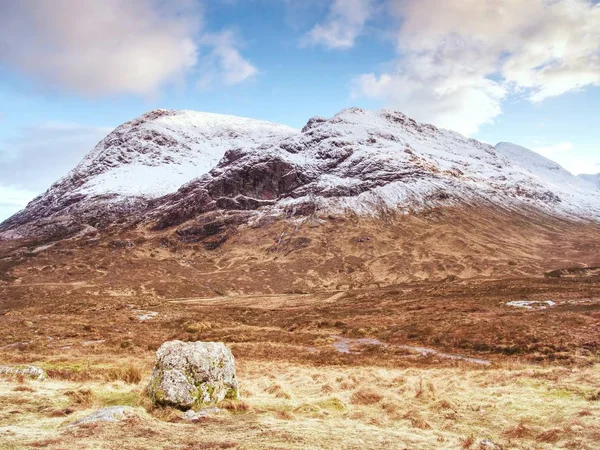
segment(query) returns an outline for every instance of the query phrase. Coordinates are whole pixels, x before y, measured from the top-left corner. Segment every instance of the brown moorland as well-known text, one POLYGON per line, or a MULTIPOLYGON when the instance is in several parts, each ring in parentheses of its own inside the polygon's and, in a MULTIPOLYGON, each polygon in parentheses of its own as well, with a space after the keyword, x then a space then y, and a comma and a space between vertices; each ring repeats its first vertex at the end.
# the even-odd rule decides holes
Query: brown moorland
POLYGON ((183 449, 344 448, 438 449, 477 448, 530 449, 596 449, 600 436, 600 363, 600 277, 591 267, 598 266, 598 224, 535 220, 481 211, 459 215, 457 211, 431 211, 425 215, 370 220, 355 218, 312 218, 302 221, 289 220, 221 231, 224 243, 208 251, 203 242, 183 242, 173 230, 153 234, 143 227, 56 243, 2 243, 0 298, 0 363, 43 367, 51 378, 42 382, 18 378, 0 380, 0 447, 10 449, 47 448, 183 449), (225 411, 195 423, 183 422, 180 411, 152 407, 144 393, 158 345, 169 339, 223 341, 231 348, 237 360, 243 400, 221 405, 225 411), (131 405, 136 413, 122 422, 67 426, 102 406, 131 405))

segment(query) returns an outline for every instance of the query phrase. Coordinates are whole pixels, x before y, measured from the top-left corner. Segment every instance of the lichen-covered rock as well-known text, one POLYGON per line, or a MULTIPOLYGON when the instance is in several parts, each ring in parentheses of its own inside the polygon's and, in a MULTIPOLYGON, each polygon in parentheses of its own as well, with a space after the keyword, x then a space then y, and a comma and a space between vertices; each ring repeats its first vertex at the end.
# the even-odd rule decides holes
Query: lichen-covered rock
POLYGON ((40 368, 33 366, 0 366, 0 376, 16 377, 20 375, 28 378, 40 381, 45 380, 47 376, 44 370, 40 368))
POLYGON ((238 383, 235 370, 235 360, 231 352, 223 343, 209 342, 192 342, 170 341, 161 345, 157 352, 155 365, 148 391, 151 399, 155 404, 172 406, 182 409, 186 409, 219 402, 225 399, 239 399, 238 383))

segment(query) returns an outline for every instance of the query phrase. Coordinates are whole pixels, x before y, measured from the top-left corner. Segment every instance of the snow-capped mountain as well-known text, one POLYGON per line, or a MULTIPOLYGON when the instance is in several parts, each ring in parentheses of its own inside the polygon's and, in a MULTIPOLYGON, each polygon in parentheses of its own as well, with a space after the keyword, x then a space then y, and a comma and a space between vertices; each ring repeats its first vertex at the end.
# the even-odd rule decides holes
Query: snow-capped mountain
POLYGON ((398 112, 386 110, 374 111, 352 108, 340 112, 330 119, 314 117, 300 130, 256 120, 187 111, 153 111, 119 127, 105 138, 77 167, 19 213, 0 225, 0 232, 13 237, 50 233, 72 233, 87 226, 103 226, 115 223, 149 222, 159 229, 182 223, 209 211, 222 210, 276 214, 353 213, 375 215, 384 210, 407 212, 437 206, 483 205, 506 208, 534 208, 549 214, 575 218, 600 219, 600 192, 554 163, 524 148, 502 142, 495 147, 431 125, 419 123, 398 112))
POLYGON ((586 181, 584 182, 590 183, 597 188, 600 189, 600 173, 598 174, 582 174, 578 176, 580 179, 586 181))

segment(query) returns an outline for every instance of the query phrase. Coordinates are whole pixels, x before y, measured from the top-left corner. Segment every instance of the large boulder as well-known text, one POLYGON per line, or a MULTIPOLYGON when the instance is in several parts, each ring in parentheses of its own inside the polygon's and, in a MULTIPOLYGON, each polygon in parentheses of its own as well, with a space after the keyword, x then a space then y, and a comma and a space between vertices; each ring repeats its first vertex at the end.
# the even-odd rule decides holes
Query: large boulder
POLYGON ((149 387, 149 394, 154 404, 172 406, 182 409, 186 409, 219 402, 225 399, 239 399, 239 391, 235 368, 235 360, 230 350, 223 343, 209 342, 192 342, 170 341, 164 343, 157 351, 155 365, 149 387))

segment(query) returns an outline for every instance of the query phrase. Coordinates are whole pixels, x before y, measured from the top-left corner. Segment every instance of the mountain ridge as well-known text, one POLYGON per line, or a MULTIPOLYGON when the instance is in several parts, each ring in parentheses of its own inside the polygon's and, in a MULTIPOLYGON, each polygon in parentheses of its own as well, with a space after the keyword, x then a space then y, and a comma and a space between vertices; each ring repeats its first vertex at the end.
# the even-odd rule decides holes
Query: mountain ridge
POLYGON ((600 193, 555 163, 525 148, 502 142, 495 147, 428 124, 422 124, 397 111, 348 108, 330 118, 312 117, 301 130, 258 120, 189 111, 154 110, 118 127, 97 145, 79 165, 21 211, 0 225, 0 237, 11 238, 45 235, 70 235, 117 224, 149 223, 154 229, 167 228, 215 211, 237 211, 241 217, 269 214, 286 216, 351 213, 373 215, 385 210, 394 210, 403 214, 435 207, 486 204, 506 209, 529 208, 575 220, 600 218, 600 193))

